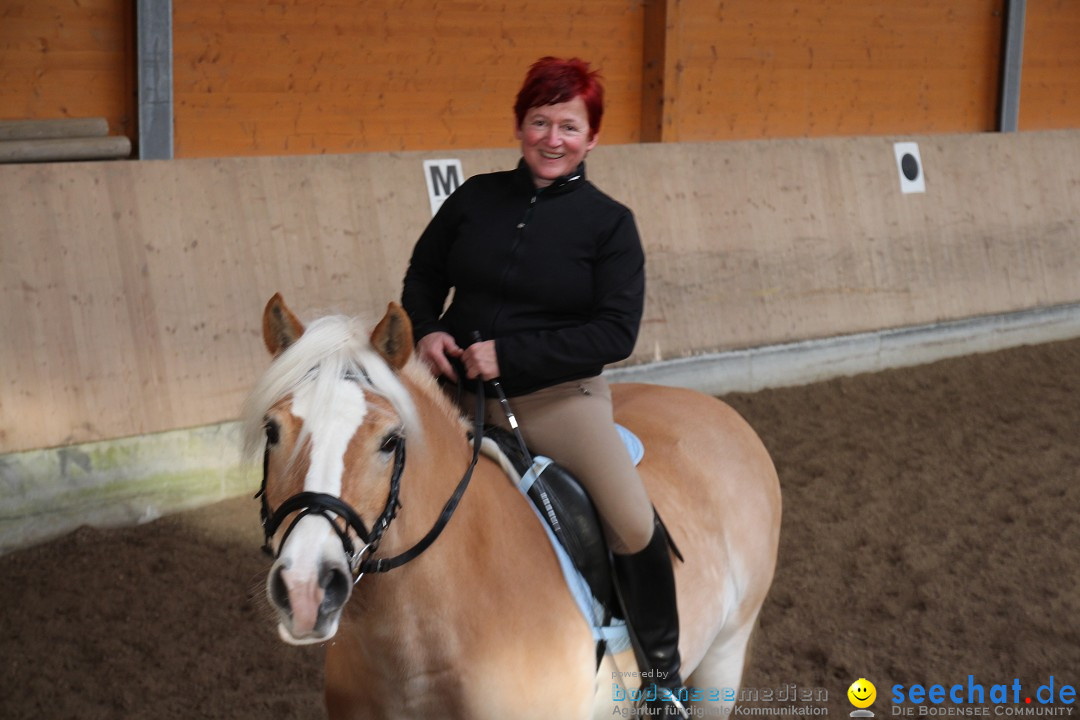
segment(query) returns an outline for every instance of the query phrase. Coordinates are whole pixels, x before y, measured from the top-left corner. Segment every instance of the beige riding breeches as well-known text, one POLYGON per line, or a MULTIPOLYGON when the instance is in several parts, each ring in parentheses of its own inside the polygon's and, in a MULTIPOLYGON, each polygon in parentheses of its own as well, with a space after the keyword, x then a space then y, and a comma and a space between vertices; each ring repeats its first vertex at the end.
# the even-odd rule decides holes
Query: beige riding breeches
MULTIPOLYGON (((510 398, 509 402, 525 441, 533 453, 548 456, 575 475, 586 489, 596 506, 611 550, 621 554, 634 553, 644 548, 652 537, 654 525, 653 509, 640 476, 614 424, 611 394, 607 381, 598 376, 560 384, 525 395, 510 398)), ((486 422, 509 429, 507 418, 497 398, 488 398, 486 405, 486 422)), ((476 401, 468 395, 463 400, 465 408, 474 407, 476 401)))

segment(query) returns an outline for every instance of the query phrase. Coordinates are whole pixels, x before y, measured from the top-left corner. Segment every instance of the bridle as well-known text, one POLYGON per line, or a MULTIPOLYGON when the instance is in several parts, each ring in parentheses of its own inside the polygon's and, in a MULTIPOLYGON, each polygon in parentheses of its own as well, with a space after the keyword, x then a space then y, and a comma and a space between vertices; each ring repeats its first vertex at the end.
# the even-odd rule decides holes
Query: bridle
POLYGON ((374 558, 384 534, 402 507, 399 498, 401 479, 405 465, 405 436, 399 432, 388 436, 383 445, 384 450, 394 449, 394 459, 386 504, 370 530, 357 512, 338 496, 317 492, 303 491, 288 498, 275 510, 271 510, 267 498, 267 477, 271 444, 268 440, 264 453, 262 485, 255 498, 261 500, 261 519, 264 532, 263 551, 276 559, 289 536, 300 520, 308 515, 317 515, 326 519, 339 538, 355 585, 364 574, 386 572, 406 564, 420 555, 436 540, 448 523, 467 488, 478 460, 483 437, 484 407, 484 390, 482 382, 478 382, 476 395, 477 405, 474 419, 472 456, 469 466, 429 532, 409 549, 392 557, 374 558), (275 554, 271 542, 287 517, 293 513, 298 513, 287 528, 275 554), (350 529, 364 545, 357 550, 350 533, 350 529))

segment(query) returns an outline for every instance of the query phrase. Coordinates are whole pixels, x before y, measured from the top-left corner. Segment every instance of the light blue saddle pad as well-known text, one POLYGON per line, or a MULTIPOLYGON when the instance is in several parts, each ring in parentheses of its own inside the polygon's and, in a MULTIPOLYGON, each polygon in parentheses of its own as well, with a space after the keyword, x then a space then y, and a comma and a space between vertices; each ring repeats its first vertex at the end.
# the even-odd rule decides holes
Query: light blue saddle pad
POLYGON ((621 425, 616 424, 616 428, 620 435, 633 461, 635 466, 639 464, 643 458, 644 454, 644 447, 641 441, 633 432, 621 425))

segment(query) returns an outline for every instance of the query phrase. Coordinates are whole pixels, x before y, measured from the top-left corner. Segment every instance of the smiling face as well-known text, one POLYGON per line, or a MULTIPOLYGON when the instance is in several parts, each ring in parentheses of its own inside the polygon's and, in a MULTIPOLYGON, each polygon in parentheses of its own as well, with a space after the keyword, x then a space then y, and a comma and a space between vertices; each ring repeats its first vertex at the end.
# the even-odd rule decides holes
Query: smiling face
POLYGON ((848 697, 853 706, 857 708, 866 708, 872 705, 876 698, 876 688, 872 683, 864 678, 860 678, 851 685, 848 690, 848 697))
POLYGON ((521 142, 522 154, 538 188, 546 187, 559 177, 572 173, 597 143, 598 137, 589 126, 587 108, 580 95, 566 102, 532 107, 525 114, 521 125, 516 131, 516 136, 521 142))

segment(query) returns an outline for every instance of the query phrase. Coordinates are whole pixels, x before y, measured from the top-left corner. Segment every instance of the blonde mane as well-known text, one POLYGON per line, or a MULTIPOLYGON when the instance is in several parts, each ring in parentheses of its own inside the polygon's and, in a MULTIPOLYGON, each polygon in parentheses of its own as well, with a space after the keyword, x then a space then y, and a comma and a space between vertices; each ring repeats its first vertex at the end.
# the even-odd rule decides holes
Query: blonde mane
POLYGON ((300 337, 277 357, 257 383, 246 401, 242 412, 243 444, 245 455, 254 459, 262 451, 265 417, 270 408, 302 387, 311 385, 316 399, 315 408, 329 408, 333 402, 338 381, 346 377, 356 380, 366 392, 372 392, 386 399, 398 415, 408 436, 417 440, 421 438, 421 423, 409 392, 395 373, 371 345, 363 321, 339 315, 330 315, 311 322, 300 337))

